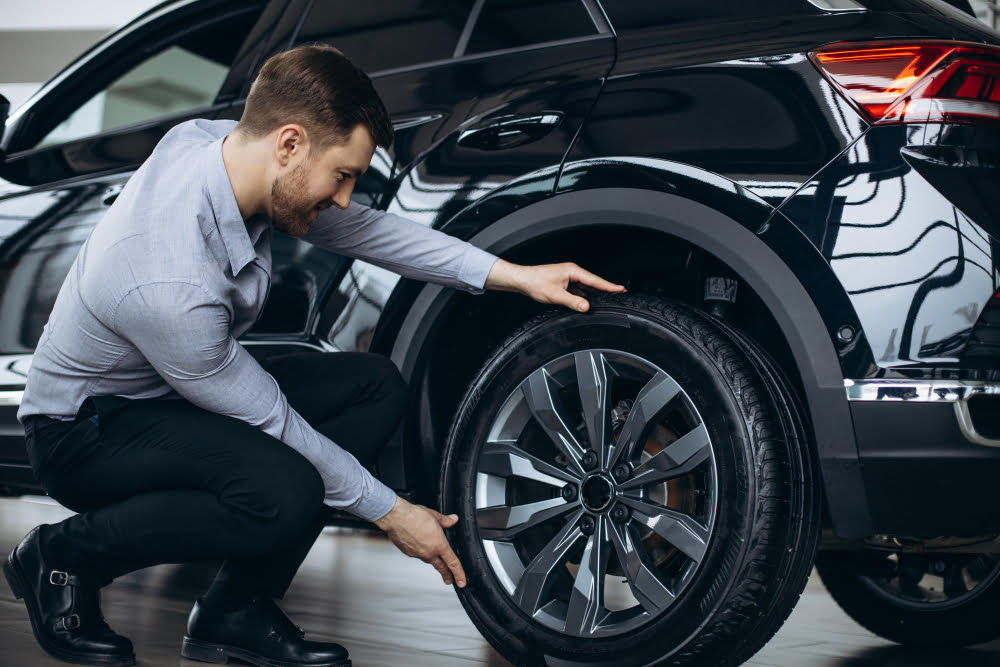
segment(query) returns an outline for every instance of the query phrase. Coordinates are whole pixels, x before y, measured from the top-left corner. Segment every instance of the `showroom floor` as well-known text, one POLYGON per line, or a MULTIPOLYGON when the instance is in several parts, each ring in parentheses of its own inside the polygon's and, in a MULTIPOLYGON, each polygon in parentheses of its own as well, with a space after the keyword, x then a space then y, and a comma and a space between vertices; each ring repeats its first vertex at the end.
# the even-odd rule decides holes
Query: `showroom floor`
MULTIPOLYGON (((306 631, 306 639, 336 641, 348 646, 355 667, 380 666, 434 667, 464 667, 508 664, 486 644, 467 617, 454 594, 430 567, 401 555, 386 539, 364 531, 328 528, 318 540, 280 606, 306 631)), ((940 667, 944 666, 981 667, 1000 664, 1000 642, 944 655, 911 652, 881 640, 857 626, 836 607, 814 575, 794 613, 778 634, 748 665, 784 667, 940 667)), ((192 601, 208 586, 215 571, 207 566, 161 565, 128 574, 102 590, 102 609, 111 628, 131 638, 136 648, 138 665, 195 667, 201 663, 180 658, 178 649, 192 601)), ((16 667, 41 667, 64 664, 45 655, 34 641, 23 602, 14 599, 6 583, 0 580, 0 665, 16 667)), ((72 513, 47 498, 28 497, 0 500, 0 548, 4 557, 35 524, 56 522, 72 513)))

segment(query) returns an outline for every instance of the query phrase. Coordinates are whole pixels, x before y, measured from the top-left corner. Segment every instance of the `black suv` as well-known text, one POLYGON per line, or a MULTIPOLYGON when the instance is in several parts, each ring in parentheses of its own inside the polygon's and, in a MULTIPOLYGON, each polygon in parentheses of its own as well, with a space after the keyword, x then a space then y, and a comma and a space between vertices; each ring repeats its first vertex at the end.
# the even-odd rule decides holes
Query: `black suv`
POLYGON ((87 50, 9 117, 3 137, 0 191, 0 485, 7 494, 37 493, 15 413, 32 353, 71 261, 123 185, 169 127, 192 117, 238 118, 255 71, 268 55, 302 42, 332 42, 370 73, 395 122, 393 150, 379 150, 353 197, 446 231, 520 264, 572 261, 630 289, 626 295, 595 295, 589 313, 547 308, 511 292, 477 295, 421 283, 277 234, 271 299, 244 344, 260 356, 303 346, 326 352, 357 350, 386 354, 399 366, 412 391, 408 415, 376 467, 379 477, 401 493, 462 517, 450 537, 471 578, 458 597, 486 638, 516 664, 739 664, 768 641, 794 607, 814 562, 835 599, 864 626, 897 642, 947 647, 987 641, 1000 634, 1000 299, 997 294, 1000 223, 1000 36, 940 0, 396 0, 354 4, 328 0, 169 0, 87 50))

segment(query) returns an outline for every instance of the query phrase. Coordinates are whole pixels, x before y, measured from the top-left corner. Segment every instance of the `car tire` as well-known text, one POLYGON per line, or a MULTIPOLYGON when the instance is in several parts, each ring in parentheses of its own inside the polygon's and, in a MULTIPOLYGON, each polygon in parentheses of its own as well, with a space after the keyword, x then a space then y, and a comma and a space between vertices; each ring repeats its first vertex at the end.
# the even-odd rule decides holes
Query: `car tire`
POLYGON ((817 558, 817 571, 827 590, 840 607, 857 623, 878 636, 903 645, 935 649, 952 649, 988 642, 1000 637, 1000 627, 995 619, 1000 606, 1000 556, 968 554, 907 554, 860 551, 821 551, 817 558), (977 580, 978 584, 964 592, 960 589, 951 598, 932 602, 917 602, 918 596, 934 594, 944 599, 946 586, 923 584, 923 577, 938 571, 946 573, 945 578, 955 575, 966 589, 970 580, 977 580), (886 585, 891 581, 898 582, 904 578, 910 580, 908 585, 886 585))
POLYGON ((460 402, 447 436, 440 486, 441 511, 461 517, 448 536, 467 573, 468 585, 456 591, 462 604, 487 641, 517 665, 739 665, 758 651, 777 631, 801 595, 814 560, 820 532, 822 497, 815 460, 790 383, 760 347, 717 319, 689 306, 646 294, 595 295, 586 314, 553 307, 515 330, 479 369, 460 402), (595 466, 586 468, 587 446, 596 451, 600 442, 608 443, 595 466), (627 459, 630 476, 620 483, 614 466, 627 459), (671 380, 678 391, 656 393, 671 380), (617 607, 607 604, 613 588, 617 607))

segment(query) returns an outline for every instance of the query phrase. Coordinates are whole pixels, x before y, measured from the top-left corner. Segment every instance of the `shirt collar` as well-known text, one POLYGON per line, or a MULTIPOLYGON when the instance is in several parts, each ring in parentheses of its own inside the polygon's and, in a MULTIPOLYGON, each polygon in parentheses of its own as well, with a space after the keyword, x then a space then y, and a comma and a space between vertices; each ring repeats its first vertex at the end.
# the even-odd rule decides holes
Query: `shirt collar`
POLYGON ((255 259, 257 255, 249 235, 246 223, 242 217, 227 173, 222 155, 223 136, 209 144, 208 169, 208 191, 217 227, 230 260, 232 272, 235 277, 241 269, 255 259))

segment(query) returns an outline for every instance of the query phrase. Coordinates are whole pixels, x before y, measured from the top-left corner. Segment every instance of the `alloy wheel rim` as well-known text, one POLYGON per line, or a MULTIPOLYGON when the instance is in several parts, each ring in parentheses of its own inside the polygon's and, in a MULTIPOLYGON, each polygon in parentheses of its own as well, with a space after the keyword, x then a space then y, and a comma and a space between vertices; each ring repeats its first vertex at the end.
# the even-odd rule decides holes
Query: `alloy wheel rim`
POLYGON ((714 530, 717 505, 716 463, 711 438, 690 397, 668 373, 649 361, 628 352, 601 348, 572 352, 549 361, 526 377, 503 402, 492 423, 476 463, 475 522, 485 554, 499 582, 521 611, 548 628, 577 637, 613 636, 638 628, 672 607, 690 583, 703 560, 714 530))

